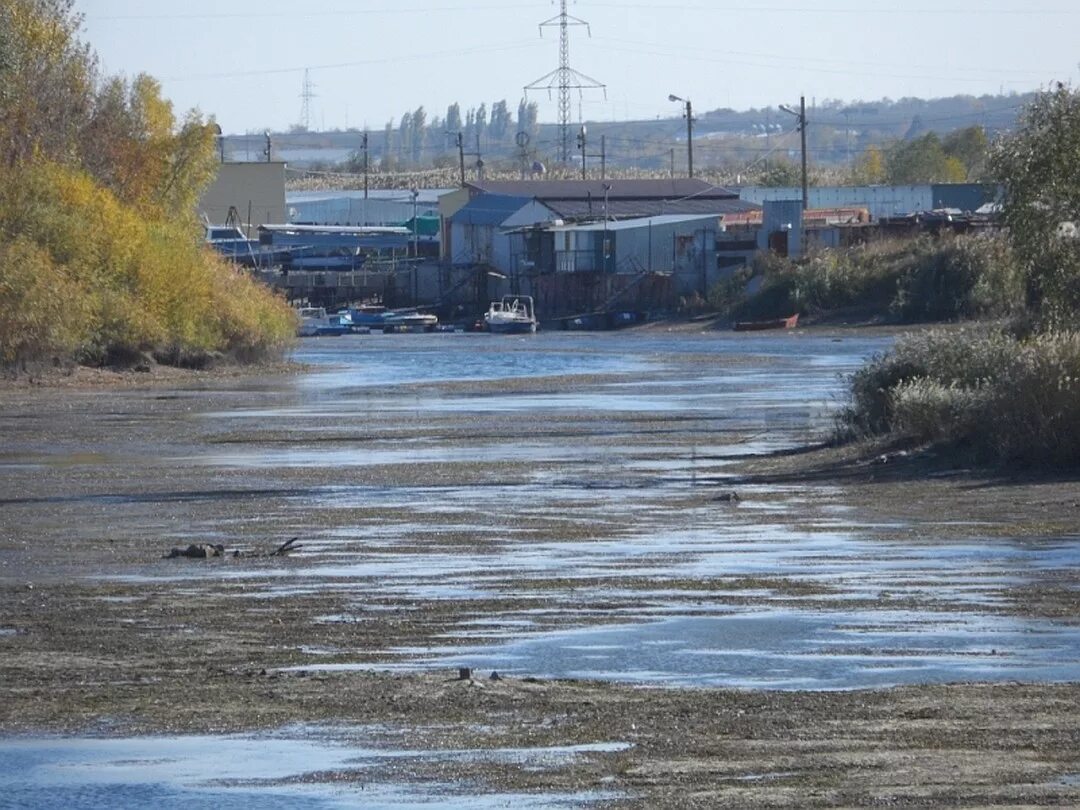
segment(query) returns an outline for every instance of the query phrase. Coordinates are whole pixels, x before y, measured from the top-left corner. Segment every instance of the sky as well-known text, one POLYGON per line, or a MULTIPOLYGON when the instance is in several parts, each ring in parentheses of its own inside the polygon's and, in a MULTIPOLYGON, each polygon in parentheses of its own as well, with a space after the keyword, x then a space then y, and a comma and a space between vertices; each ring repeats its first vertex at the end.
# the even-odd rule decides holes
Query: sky
MULTIPOLYGON (((572 92, 572 120, 607 121, 679 116, 683 106, 667 99, 672 94, 691 101, 695 114, 727 106, 739 110, 830 99, 853 102, 911 96, 930 97, 1026 92, 1059 80, 1077 84, 1080 77, 1080 4, 1073 0, 988 0, 952 4, 922 0, 900 3, 841 0, 595 0, 568 2, 568 15, 589 24, 569 26, 569 66, 606 87, 572 92)), ((381 128, 422 105, 431 120, 457 101, 464 110, 505 99, 514 114, 521 97, 538 102, 540 121, 558 121, 557 91, 522 89, 559 67, 559 4, 537 0, 201 0, 76 0, 74 8, 84 16, 83 37, 96 51, 105 73, 132 76, 145 71, 158 79, 178 114, 194 107, 216 119, 226 133, 280 131, 300 122, 305 70, 312 86, 309 117, 311 129, 381 128)))

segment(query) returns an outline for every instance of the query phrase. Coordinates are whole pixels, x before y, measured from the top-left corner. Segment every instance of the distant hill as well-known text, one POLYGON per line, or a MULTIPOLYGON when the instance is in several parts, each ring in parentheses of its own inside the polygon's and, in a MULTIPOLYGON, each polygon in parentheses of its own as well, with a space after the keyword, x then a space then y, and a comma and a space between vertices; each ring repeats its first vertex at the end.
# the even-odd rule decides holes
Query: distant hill
MULTIPOLYGON (((833 99, 807 105, 809 159, 817 170, 846 169, 868 146, 885 146, 934 132, 944 134, 978 124, 991 138, 1014 127, 1019 110, 1034 98, 1034 93, 1022 94, 844 102, 833 99)), ((694 168, 736 174, 769 161, 798 159, 799 140, 795 117, 776 108, 738 110, 722 109, 694 112, 694 168)), ((608 172, 660 173, 686 171, 686 125, 683 117, 614 122, 587 121, 587 166, 598 170, 602 154, 608 172)), ((368 132, 369 160, 373 171, 380 166, 397 170, 441 168, 456 171, 459 162, 455 136, 446 134, 437 116, 424 131, 404 133, 390 126, 368 132)), ((558 162, 560 133, 557 124, 543 123, 534 126, 524 151, 515 144, 516 129, 512 126, 498 137, 478 127, 464 134, 467 167, 471 174, 479 153, 488 171, 510 171, 539 162, 552 169, 558 162)), ((274 157, 299 168, 359 170, 363 132, 351 131, 271 133, 274 157)), ((226 135, 224 146, 229 159, 256 160, 264 158, 265 135, 226 135)), ((571 166, 580 167, 576 123, 570 134, 571 166)))

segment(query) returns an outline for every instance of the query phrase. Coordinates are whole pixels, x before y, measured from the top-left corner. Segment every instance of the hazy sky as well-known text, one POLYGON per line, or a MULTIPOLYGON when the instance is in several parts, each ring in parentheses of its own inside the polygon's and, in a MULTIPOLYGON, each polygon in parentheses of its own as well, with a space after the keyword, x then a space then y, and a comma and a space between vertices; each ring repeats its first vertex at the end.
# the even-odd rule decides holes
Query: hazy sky
MULTIPOLYGON (((1024 91, 1080 77, 1080 3, 1070 0, 889 3, 845 0, 626 0, 569 2, 568 13, 591 24, 591 39, 583 26, 570 27, 570 66, 606 85, 606 91, 574 92, 573 116, 594 121, 678 116, 680 106, 667 100, 669 93, 691 99, 695 110, 760 107, 814 99, 864 100, 1024 91)), ((422 104, 429 116, 445 116, 447 105, 456 101, 466 108, 505 99, 515 113, 524 87, 559 66, 559 27, 538 28, 538 24, 559 14, 559 3, 525 0, 186 0, 182 3, 141 0, 75 0, 85 17, 84 38, 95 48, 106 71, 130 75, 145 71, 158 78, 179 112, 194 107, 215 116, 227 133, 283 129, 299 121, 305 67, 317 94, 311 103, 312 128, 365 127, 377 129, 422 104)), ((556 94, 530 91, 527 97, 539 103, 541 121, 557 121, 556 94)))

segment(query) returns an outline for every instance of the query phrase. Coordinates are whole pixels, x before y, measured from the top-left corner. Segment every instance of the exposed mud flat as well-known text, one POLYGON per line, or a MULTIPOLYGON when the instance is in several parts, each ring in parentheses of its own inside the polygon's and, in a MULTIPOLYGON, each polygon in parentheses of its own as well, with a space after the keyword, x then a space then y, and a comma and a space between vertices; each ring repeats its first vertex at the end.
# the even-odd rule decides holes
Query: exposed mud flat
POLYGON ((1079 802, 1080 487, 1070 479, 999 480, 904 456, 863 460, 851 451, 784 452, 822 437, 842 391, 840 376, 889 342, 885 335, 803 333, 757 336, 640 333, 500 338, 480 335, 360 336, 305 343, 295 374, 201 376, 145 386, 11 387, 0 395, 0 731, 0 760, 20 756, 41 778, 5 786, 34 803, 58 761, 94 768, 94 737, 112 739, 120 764, 151 734, 152 760, 188 764, 180 781, 140 766, 109 785, 162 801, 248 801, 251 792, 286 805, 411 807, 434 797, 481 806, 805 804, 1066 804, 1079 802), (268 774, 255 767, 219 774, 194 752, 226 733, 239 752, 261 740, 314 753, 268 774), (222 559, 160 559, 188 543, 223 543, 222 559), (287 558, 266 555, 293 535, 301 547, 287 558))

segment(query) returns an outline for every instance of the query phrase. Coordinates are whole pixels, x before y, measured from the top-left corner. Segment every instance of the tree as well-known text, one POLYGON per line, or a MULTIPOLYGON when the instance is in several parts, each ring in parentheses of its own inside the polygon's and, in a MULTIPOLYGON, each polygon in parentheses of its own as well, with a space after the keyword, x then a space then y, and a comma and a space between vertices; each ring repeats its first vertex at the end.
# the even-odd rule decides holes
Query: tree
POLYGON ((1080 222, 1080 92, 1059 83, 1055 89, 1040 94, 1021 112, 1017 132, 998 141, 992 155, 992 168, 1005 186, 1004 219, 1017 254, 1025 267, 1027 304, 1047 326, 1070 325, 1080 305, 1080 240, 1076 237, 1080 222))
POLYGON ((947 154, 938 135, 933 131, 911 141, 895 143, 886 155, 887 181, 894 185, 902 185, 941 182, 961 182, 965 179, 966 171, 963 165, 958 159, 947 154))
POLYGON ((59 161, 74 162, 78 157, 78 133, 89 118, 97 62, 89 49, 78 41, 76 36, 82 18, 73 11, 73 0, 0 0, 0 155, 8 167, 37 155, 59 161))
POLYGON ((531 137, 535 136, 538 131, 538 105, 535 101, 526 103, 523 98, 519 105, 518 116, 518 131, 526 132, 531 137))
POLYGON ((426 133, 426 112, 423 106, 419 106, 412 114, 411 121, 411 158, 414 164, 420 163, 425 143, 426 133))
POLYGON ((401 160, 406 162, 410 159, 412 151, 412 139, 413 135, 412 118, 412 112, 405 112, 400 120, 399 127, 399 134, 398 153, 401 160))
POLYGON ((457 133, 461 131, 463 127, 459 104, 455 102, 448 107, 445 122, 445 127, 446 131, 457 133))
POLYGON ((989 153, 989 143, 984 130, 981 126, 974 126, 950 132, 943 140, 942 145, 946 155, 959 161, 963 168, 965 181, 976 181, 985 178, 989 153))
POLYGON ((886 179, 886 169, 884 156, 879 146, 869 146, 858 159, 854 171, 853 180, 856 184, 865 185, 872 185, 884 183, 886 179))
POLYGON ((79 19, 68 0, 0 0, 0 366, 66 356, 86 362, 105 362, 149 351, 176 362, 216 350, 250 358, 272 349, 293 332, 295 315, 267 289, 245 274, 235 272, 204 247, 195 220, 195 202, 216 170, 214 126, 192 110, 179 126, 156 81, 142 74, 131 81, 97 76, 94 54, 76 38, 79 19))
POLYGON ((466 111, 465 122, 463 130, 464 141, 467 147, 472 147, 476 131, 475 110, 471 108, 466 111))
POLYGON ((509 131, 511 124, 511 118, 506 100, 501 100, 493 104, 488 129, 489 135, 493 141, 498 142, 502 141, 506 136, 509 131))
POLYGON ((768 187, 801 187, 802 177, 800 165, 784 160, 778 160, 761 172, 757 180, 760 185, 768 187))
POLYGON ((394 122, 392 118, 386 123, 384 130, 384 135, 382 155, 383 166, 387 157, 391 154, 393 146, 392 146, 394 130, 394 122))
POLYGON ((475 131, 479 137, 485 136, 487 129, 488 115, 487 108, 485 103, 481 103, 480 107, 476 110, 474 118, 475 131))

